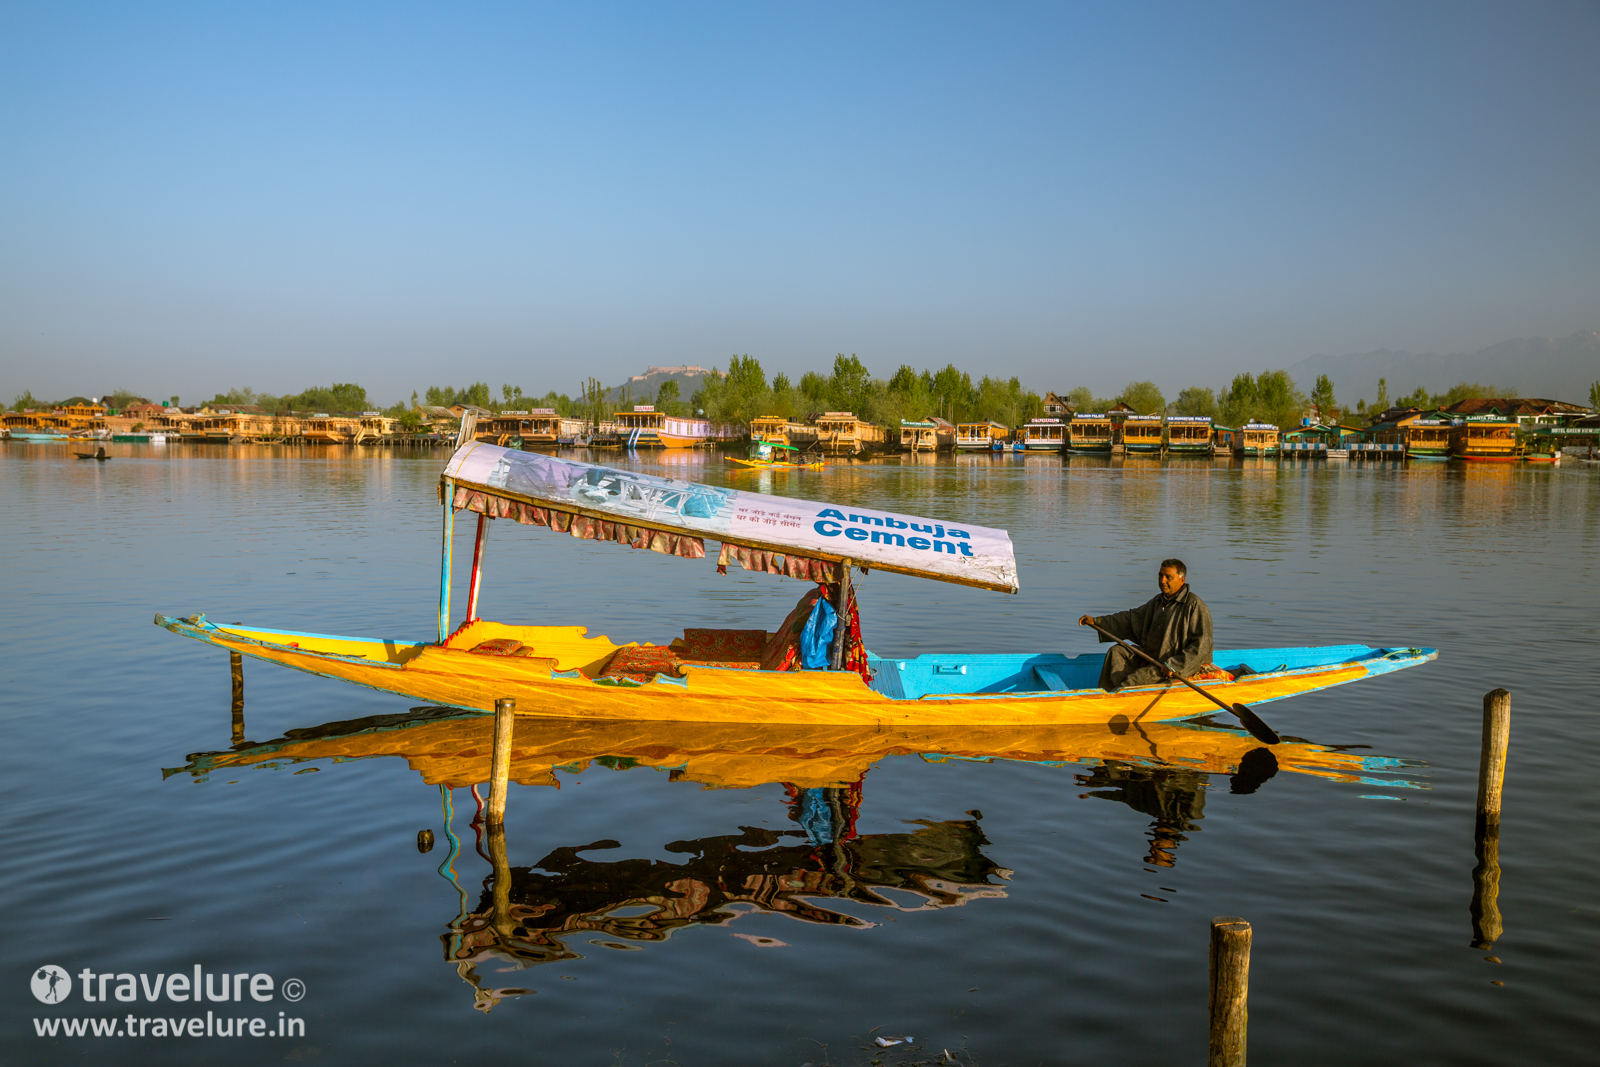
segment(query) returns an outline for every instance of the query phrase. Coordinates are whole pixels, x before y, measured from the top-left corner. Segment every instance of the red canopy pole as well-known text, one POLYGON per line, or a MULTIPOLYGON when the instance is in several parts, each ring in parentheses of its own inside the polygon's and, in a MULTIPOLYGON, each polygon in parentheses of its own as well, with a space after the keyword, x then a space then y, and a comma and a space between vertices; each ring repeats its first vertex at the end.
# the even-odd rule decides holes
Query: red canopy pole
POLYGON ((478 601, 481 584, 481 570, 488 528, 490 520, 486 514, 479 514, 478 520, 466 616, 466 621, 470 622, 478 618, 478 601))

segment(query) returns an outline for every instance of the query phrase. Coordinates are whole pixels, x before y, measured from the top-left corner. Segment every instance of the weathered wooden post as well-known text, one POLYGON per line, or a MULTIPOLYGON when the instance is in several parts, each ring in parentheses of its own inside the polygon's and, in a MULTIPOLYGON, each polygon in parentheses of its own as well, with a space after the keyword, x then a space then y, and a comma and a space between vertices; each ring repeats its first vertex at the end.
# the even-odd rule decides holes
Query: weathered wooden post
POLYGON ((495 703, 494 737, 492 755, 491 782, 491 793, 487 806, 486 824, 491 828, 503 825, 509 777, 509 768, 513 735, 515 700, 511 698, 498 698, 495 703))
POLYGON ((836 607, 836 622, 830 658, 830 668, 837 671, 843 667, 849 619, 850 579, 850 565, 848 560, 842 560, 839 564, 840 581, 836 607))
POLYGON ((1508 690, 1501 688, 1486 694, 1483 699, 1483 718, 1478 789, 1476 808, 1479 827, 1498 823, 1501 811, 1501 798, 1509 737, 1510 695, 1508 690))
POLYGON ((1220 916, 1212 919, 1210 946, 1209 1021, 1208 1067, 1244 1067, 1246 1055, 1248 977, 1252 932, 1250 924, 1240 917, 1220 916))
POLYGON ((243 711, 244 707, 242 657, 239 652, 230 652, 230 661, 232 688, 232 744, 237 745, 244 741, 244 724, 243 711))
POLYGON ((1473 929, 1472 947, 1480 949, 1490 948, 1504 933, 1498 902, 1500 868, 1498 857, 1498 841, 1502 791, 1509 738, 1510 693, 1502 687, 1484 696, 1479 779, 1476 806, 1475 848, 1477 863, 1473 871, 1473 895, 1470 907, 1473 929))

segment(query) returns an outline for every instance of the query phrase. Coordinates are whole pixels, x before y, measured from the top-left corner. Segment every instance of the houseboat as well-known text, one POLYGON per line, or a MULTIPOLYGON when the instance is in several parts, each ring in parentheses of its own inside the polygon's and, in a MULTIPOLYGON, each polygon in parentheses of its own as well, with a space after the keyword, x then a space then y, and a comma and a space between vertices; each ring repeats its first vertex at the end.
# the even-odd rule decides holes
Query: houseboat
POLYGON ((881 449, 886 441, 884 428, 858 418, 851 412, 827 412, 816 419, 817 434, 816 442, 824 453, 852 455, 872 449, 881 449))
POLYGON ((238 428, 239 416, 232 413, 195 415, 188 420, 178 438, 184 444, 232 444, 242 442, 245 438, 238 428))
POLYGON ((299 436, 302 443, 313 445, 343 445, 353 443, 356 435, 349 424, 349 420, 326 413, 315 413, 301 423, 299 436))
POLYGON ((1059 417, 1040 417, 1032 420, 1021 429, 1022 443, 1026 452, 1049 452, 1058 453, 1065 450, 1067 438, 1067 427, 1059 417))
POLYGON ((1112 451, 1113 433, 1113 421, 1107 413, 1076 413, 1068 425, 1068 447, 1073 454, 1108 454, 1112 451))
POLYGON ((1208 455, 1211 450, 1212 420, 1210 416, 1169 416, 1167 420, 1168 450, 1170 455, 1208 455))
POLYGON ((987 451, 1002 450, 1010 433, 1009 428, 993 421, 965 423, 957 424, 956 448, 963 451, 987 451))
POLYGON ((752 443, 761 442, 784 445, 790 445, 788 426, 788 418, 780 415, 767 415, 753 418, 750 423, 750 435, 752 443))
POLYGON ((1479 419, 1469 417, 1451 429, 1450 444, 1451 459, 1473 462, 1515 462, 1519 460, 1517 436, 1518 423, 1495 418, 1479 419))
POLYGON ((1406 455, 1409 460, 1446 461, 1449 457, 1449 449, 1452 426, 1450 420, 1436 419, 1415 419, 1402 427, 1402 442, 1405 446, 1406 455))
POLYGON ((62 421, 51 414, 31 411, 5 413, 3 419, 9 438, 16 441, 33 442, 64 441, 68 436, 68 429, 62 421))
POLYGON ((1309 459, 1328 458, 1331 442, 1337 440, 1337 428, 1307 422, 1299 428, 1285 432, 1282 436, 1282 453, 1287 458, 1304 458, 1309 459))
POLYGON ((1120 439, 1127 452, 1151 454, 1159 454, 1163 449, 1163 417, 1159 414, 1153 415, 1132 414, 1122 421, 1120 439))
POLYGON ((614 417, 619 431, 623 436, 623 445, 630 449, 659 447, 671 449, 693 448, 705 441, 711 432, 710 422, 703 419, 671 416, 656 411, 653 405, 634 405, 631 411, 615 413, 614 417))
POLYGON ((1247 457, 1272 457, 1281 454, 1280 429, 1274 424, 1249 423, 1238 432, 1234 450, 1235 454, 1247 457))
POLYGON ((901 420, 900 429, 900 446, 903 451, 915 453, 922 452, 938 452, 940 444, 937 424, 931 421, 922 420, 918 421, 901 420))

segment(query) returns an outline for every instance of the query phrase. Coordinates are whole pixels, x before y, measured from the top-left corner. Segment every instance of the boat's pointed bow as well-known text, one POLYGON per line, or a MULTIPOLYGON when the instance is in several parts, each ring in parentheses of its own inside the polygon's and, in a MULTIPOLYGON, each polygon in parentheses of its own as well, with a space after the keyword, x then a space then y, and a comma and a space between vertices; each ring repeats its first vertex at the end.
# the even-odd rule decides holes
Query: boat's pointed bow
POLYGON ((181 635, 208 642, 218 629, 207 620, 204 614, 197 614, 182 618, 169 617, 158 613, 154 617, 154 624, 181 635))

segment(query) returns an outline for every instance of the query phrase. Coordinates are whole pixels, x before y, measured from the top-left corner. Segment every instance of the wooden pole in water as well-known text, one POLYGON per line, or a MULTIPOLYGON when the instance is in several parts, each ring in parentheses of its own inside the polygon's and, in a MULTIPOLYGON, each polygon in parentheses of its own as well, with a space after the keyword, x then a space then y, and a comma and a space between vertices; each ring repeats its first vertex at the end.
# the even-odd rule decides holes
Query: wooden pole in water
POLYGON ((237 652, 230 652, 230 661, 232 688, 232 744, 239 745, 244 739, 244 725, 243 710, 244 706, 242 656, 237 652))
POLYGON ((830 668, 836 670, 841 669, 844 659, 849 617, 848 607, 850 595, 850 564, 848 560, 844 560, 839 563, 840 580, 835 608, 836 614, 836 621, 830 660, 830 668))
POLYGON ((475 620, 478 616, 477 608, 480 590, 481 571, 486 541, 490 520, 487 515, 479 514, 478 519, 469 591, 469 597, 465 620, 469 622, 475 620))
POLYGON ((1238 917, 1220 916, 1212 919, 1210 944, 1209 1027, 1208 1067, 1245 1067, 1246 1053, 1248 976, 1252 931, 1249 923, 1238 917))
POLYGON ((1502 688, 1487 693, 1483 699, 1483 720, 1478 788, 1476 808, 1479 825, 1498 824, 1501 811, 1501 798, 1509 737, 1510 717, 1510 692, 1502 688))
POLYGON ((1491 947, 1503 935, 1503 925, 1498 904, 1500 869, 1498 858, 1498 840, 1503 784, 1509 739, 1510 717, 1510 693, 1502 687, 1484 695, 1479 779, 1476 806, 1476 826, 1475 839, 1477 863, 1473 871, 1473 895, 1470 907, 1473 929, 1473 947, 1483 949, 1491 947))
POLYGON ((503 825, 506 804, 514 720, 515 700, 511 698, 498 698, 495 703, 494 735, 491 776, 491 793, 487 805, 486 822, 491 827, 503 825))
POLYGON ((443 503, 443 514, 439 614, 439 644, 443 645, 449 634, 451 569, 452 554, 454 479, 444 479, 442 483, 443 503))

